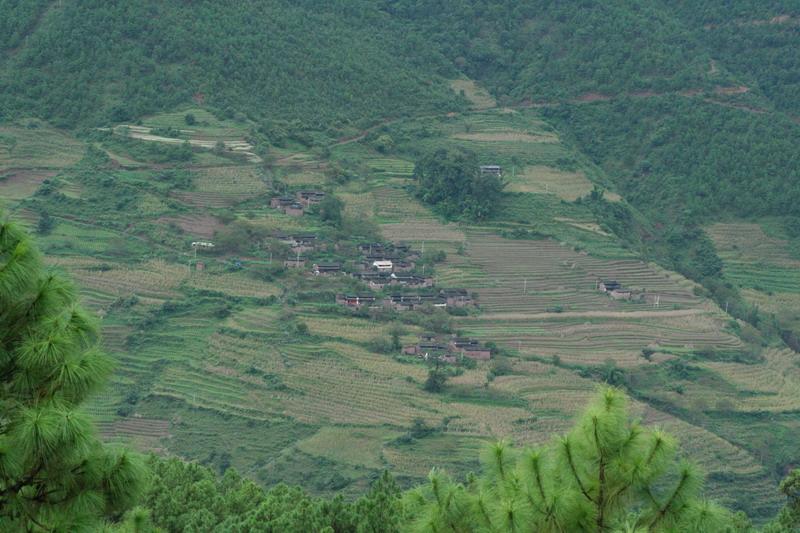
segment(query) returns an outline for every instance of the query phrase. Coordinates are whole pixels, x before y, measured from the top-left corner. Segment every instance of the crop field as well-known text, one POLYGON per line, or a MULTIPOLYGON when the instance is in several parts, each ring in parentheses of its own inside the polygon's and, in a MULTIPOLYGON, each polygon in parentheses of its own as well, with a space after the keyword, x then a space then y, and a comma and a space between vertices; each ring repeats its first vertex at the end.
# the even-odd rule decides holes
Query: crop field
POLYGON ((85 152, 85 144, 68 135, 32 119, 28 126, 6 125, 0 126, 0 173, 4 173, 9 169, 61 169, 75 164, 82 158, 85 152))
POLYGON ((208 193, 217 193, 223 195, 233 195, 236 199, 245 198, 265 194, 268 190, 264 181, 259 175, 258 170, 251 166, 228 166, 226 167, 208 167, 196 169, 194 183, 197 191, 208 193))
POLYGON ((518 170, 511 176, 506 176, 509 182, 507 190, 511 192, 518 192, 542 194, 553 194, 567 201, 571 201, 589 194, 592 190, 593 185, 582 172, 570 172, 544 166, 529 166, 518 170))

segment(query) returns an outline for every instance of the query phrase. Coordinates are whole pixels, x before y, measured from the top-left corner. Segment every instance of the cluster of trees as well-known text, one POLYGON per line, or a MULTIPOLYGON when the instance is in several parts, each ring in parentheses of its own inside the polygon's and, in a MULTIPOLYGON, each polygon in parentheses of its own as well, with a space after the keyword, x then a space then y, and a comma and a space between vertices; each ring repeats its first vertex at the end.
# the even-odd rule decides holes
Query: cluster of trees
POLYGON ((477 155, 469 151, 441 149, 421 157, 416 163, 413 176, 416 181, 415 190, 417 197, 434 207, 447 217, 480 220, 490 217, 496 209, 505 184, 500 177, 481 173, 477 155))

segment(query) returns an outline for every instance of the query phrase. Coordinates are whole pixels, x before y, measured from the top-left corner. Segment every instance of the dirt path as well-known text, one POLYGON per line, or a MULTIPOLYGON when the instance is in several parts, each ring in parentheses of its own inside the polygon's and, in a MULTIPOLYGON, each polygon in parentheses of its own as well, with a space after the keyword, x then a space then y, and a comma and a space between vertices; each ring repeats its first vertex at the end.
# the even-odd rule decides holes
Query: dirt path
POLYGON ((619 318, 623 319, 630 318, 660 318, 694 316, 708 314, 709 311, 702 309, 685 309, 681 310, 625 311, 599 311, 569 312, 555 313, 551 312, 537 313, 489 313, 480 315, 478 318, 482 320, 490 319, 493 320, 532 320, 562 318, 619 318))

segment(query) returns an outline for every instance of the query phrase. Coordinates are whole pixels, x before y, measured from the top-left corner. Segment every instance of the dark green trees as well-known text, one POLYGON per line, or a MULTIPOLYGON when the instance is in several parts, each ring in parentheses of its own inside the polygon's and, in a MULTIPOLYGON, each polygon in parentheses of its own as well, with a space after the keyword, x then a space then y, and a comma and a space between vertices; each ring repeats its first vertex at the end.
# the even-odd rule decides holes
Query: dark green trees
POLYGON ((474 220, 484 219, 491 215, 496 208, 502 191, 505 185, 501 178, 491 175, 482 175, 476 155, 466 151, 452 151, 441 149, 423 157, 416 163, 414 174, 416 181, 416 194, 421 200, 434 206, 448 217, 464 217, 474 220))
POLYGON ((417 517, 416 530, 428 532, 481 532, 485 531, 588 532, 621 531, 654 533, 664 531, 724 531, 734 526, 728 511, 699 498, 702 477, 691 465, 675 462, 676 444, 671 437, 657 430, 646 429, 630 421, 626 397, 618 390, 609 388, 605 390, 583 415, 570 433, 539 449, 516 451, 503 442, 489 448, 483 457, 483 476, 471 479, 466 485, 457 484, 438 472, 432 472, 428 486, 413 491, 406 496, 409 514, 417 517))
POLYGON ((104 383, 111 370, 111 361, 98 349, 98 332, 93 320, 78 304, 73 287, 63 278, 45 272, 37 252, 23 231, 0 218, 0 531, 75 531, 94 530, 105 517, 117 517, 131 505, 142 487, 143 473, 141 465, 129 453, 104 448, 95 437, 92 423, 78 408, 88 395, 104 383))
MULTIPOLYGON (((329 500, 313 498, 299 488, 280 484, 267 491, 229 469, 221 479, 207 468, 199 465, 186 463, 174 458, 166 460, 152 457, 149 463, 153 473, 153 482, 142 503, 151 511, 153 524, 167 532, 195 533, 226 532, 302 533, 312 532, 339 533, 395 533, 401 529, 401 507, 400 492, 393 479, 386 472, 374 483, 370 491, 355 502, 345 502, 341 496, 329 500)), ((142 531, 152 531, 146 527, 142 531)))

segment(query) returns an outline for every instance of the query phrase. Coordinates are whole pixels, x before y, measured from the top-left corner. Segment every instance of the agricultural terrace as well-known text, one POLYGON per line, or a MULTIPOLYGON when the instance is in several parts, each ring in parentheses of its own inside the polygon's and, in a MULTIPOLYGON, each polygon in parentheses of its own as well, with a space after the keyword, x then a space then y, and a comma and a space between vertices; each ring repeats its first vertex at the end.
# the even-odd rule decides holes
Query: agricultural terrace
POLYGON ((786 351, 765 351, 754 364, 737 363, 734 357, 749 350, 720 310, 698 296, 687 279, 635 258, 581 199, 605 178, 559 139, 558 134, 532 110, 500 110, 467 81, 456 84, 481 110, 461 115, 399 120, 317 151, 291 143, 270 149, 268 162, 256 163, 230 149, 244 139, 250 126, 193 108, 146 118, 141 126, 121 128, 97 145, 113 156, 87 171, 69 167, 86 153, 82 145, 48 129, 46 143, 60 143, 69 149, 21 157, 11 169, 36 169, 36 179, 9 178, 0 187, 24 222, 35 229, 46 211, 55 221, 38 239, 51 265, 72 274, 88 307, 101 316, 105 346, 118 362, 112 389, 93 399, 87 409, 100 421, 104 438, 200 461, 222 470, 230 464, 266 485, 298 477, 315 493, 363 491, 373 475, 386 468, 405 473, 404 485, 424 477, 436 465, 458 476, 475 469, 478 449, 486 442, 505 436, 519 443, 540 443, 567 428, 611 360, 643 398, 652 398, 671 412, 636 403, 643 418, 674 430, 711 475, 711 491, 725 500, 767 507, 776 504, 767 467, 702 416, 769 411, 777 415, 797 408, 795 374, 786 351), (439 395, 422 390, 429 370, 421 359, 380 352, 399 326, 401 344, 413 343, 427 329, 425 317, 357 316, 331 305, 334 293, 358 287, 350 277, 313 277, 296 270, 282 271, 282 256, 271 261, 263 246, 248 242, 235 251, 191 251, 193 240, 221 241, 234 225, 262 235, 275 231, 333 236, 342 251, 368 238, 403 241, 428 253, 445 251, 446 260, 433 266, 437 286, 475 291, 480 308, 450 319, 453 332, 499 345, 498 359, 456 369, 439 395), (445 220, 414 198, 410 180, 417 155, 423 150, 458 146, 475 150, 486 164, 502 164, 509 186, 495 217, 476 226, 445 220), (324 189, 344 201, 347 225, 334 229, 312 214, 294 218, 267 206, 272 192, 302 188, 324 189), (598 280, 611 278, 636 292, 635 300, 614 300, 597 289, 598 280), (163 156, 186 140, 195 145, 188 160, 164 161, 163 156), (673 361, 687 361, 699 368, 680 378, 668 374, 673 361), (45 175, 57 194, 37 195, 45 175), (745 483, 750 491, 742 497, 730 489, 745 483), (676 416, 685 411, 699 414, 689 422, 676 416))

